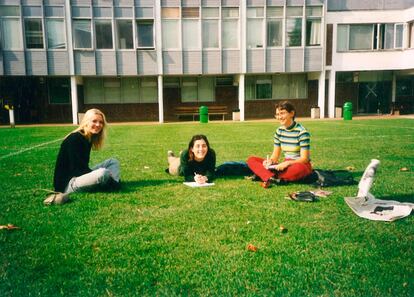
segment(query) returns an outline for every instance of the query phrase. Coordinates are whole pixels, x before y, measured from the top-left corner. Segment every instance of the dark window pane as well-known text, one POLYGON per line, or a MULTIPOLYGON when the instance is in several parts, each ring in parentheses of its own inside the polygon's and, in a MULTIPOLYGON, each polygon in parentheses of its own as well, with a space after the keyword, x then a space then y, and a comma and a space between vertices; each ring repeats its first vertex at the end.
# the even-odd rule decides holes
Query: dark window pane
POLYGON ((138 22, 137 25, 138 45, 138 47, 152 47, 154 46, 153 37, 153 23, 151 22, 138 22))
POLYGON ((39 19, 26 19, 25 22, 25 27, 26 47, 29 49, 35 49, 44 48, 43 43, 43 38, 42 21, 39 19))
POLYGON ((96 43, 96 48, 99 49, 111 49, 113 48, 112 37, 112 26, 110 21, 100 21, 95 23, 96 43))

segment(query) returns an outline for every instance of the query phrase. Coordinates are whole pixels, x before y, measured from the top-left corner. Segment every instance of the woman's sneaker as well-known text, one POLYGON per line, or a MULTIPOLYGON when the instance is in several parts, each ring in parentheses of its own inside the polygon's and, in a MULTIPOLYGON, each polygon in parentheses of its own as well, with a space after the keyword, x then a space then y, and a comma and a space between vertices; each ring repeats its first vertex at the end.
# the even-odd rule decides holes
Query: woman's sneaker
POLYGON ((48 195, 47 196, 43 203, 46 205, 50 205, 55 204, 60 205, 65 203, 68 202, 69 198, 69 194, 67 193, 55 192, 48 195))

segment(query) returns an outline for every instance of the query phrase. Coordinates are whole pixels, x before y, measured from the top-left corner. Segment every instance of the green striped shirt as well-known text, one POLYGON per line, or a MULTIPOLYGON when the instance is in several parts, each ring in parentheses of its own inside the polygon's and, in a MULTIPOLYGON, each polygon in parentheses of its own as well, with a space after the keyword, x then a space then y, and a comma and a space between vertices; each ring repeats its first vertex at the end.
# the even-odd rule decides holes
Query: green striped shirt
POLYGON ((299 159, 301 150, 310 150, 310 135, 308 131, 301 124, 294 122, 290 127, 286 128, 282 126, 277 129, 274 135, 274 146, 280 146, 282 151, 283 151, 286 159, 299 159))

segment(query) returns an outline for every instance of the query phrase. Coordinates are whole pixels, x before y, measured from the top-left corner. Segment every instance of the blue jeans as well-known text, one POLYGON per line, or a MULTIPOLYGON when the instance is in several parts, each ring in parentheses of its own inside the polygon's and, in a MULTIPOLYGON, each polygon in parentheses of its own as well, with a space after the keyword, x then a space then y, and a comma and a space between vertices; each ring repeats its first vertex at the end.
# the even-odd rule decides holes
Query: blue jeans
POLYGON ((85 190, 89 190, 100 186, 104 186, 113 181, 118 182, 120 181, 120 165, 118 160, 112 158, 100 163, 93 167, 91 172, 78 177, 73 177, 69 182, 65 190, 65 193, 70 193, 85 190))

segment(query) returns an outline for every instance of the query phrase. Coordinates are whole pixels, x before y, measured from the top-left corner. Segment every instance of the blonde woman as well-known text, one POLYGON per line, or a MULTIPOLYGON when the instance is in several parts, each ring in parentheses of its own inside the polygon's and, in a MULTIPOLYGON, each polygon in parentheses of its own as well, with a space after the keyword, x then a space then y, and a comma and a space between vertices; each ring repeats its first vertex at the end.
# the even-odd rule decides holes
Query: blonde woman
POLYGON ((98 150, 102 147, 105 139, 107 122, 103 113, 97 109, 90 109, 85 114, 78 128, 69 134, 62 142, 57 158, 54 175, 54 187, 56 192, 63 193, 60 197, 56 198, 56 196, 46 198, 45 203, 47 204, 63 202, 67 201, 67 195, 73 192, 84 190, 97 189, 103 189, 108 190, 115 189, 119 189, 120 183, 120 169, 119 162, 115 159, 111 158, 89 169, 89 162, 91 149, 98 150), (64 201, 54 201, 54 199, 62 200, 64 201))

